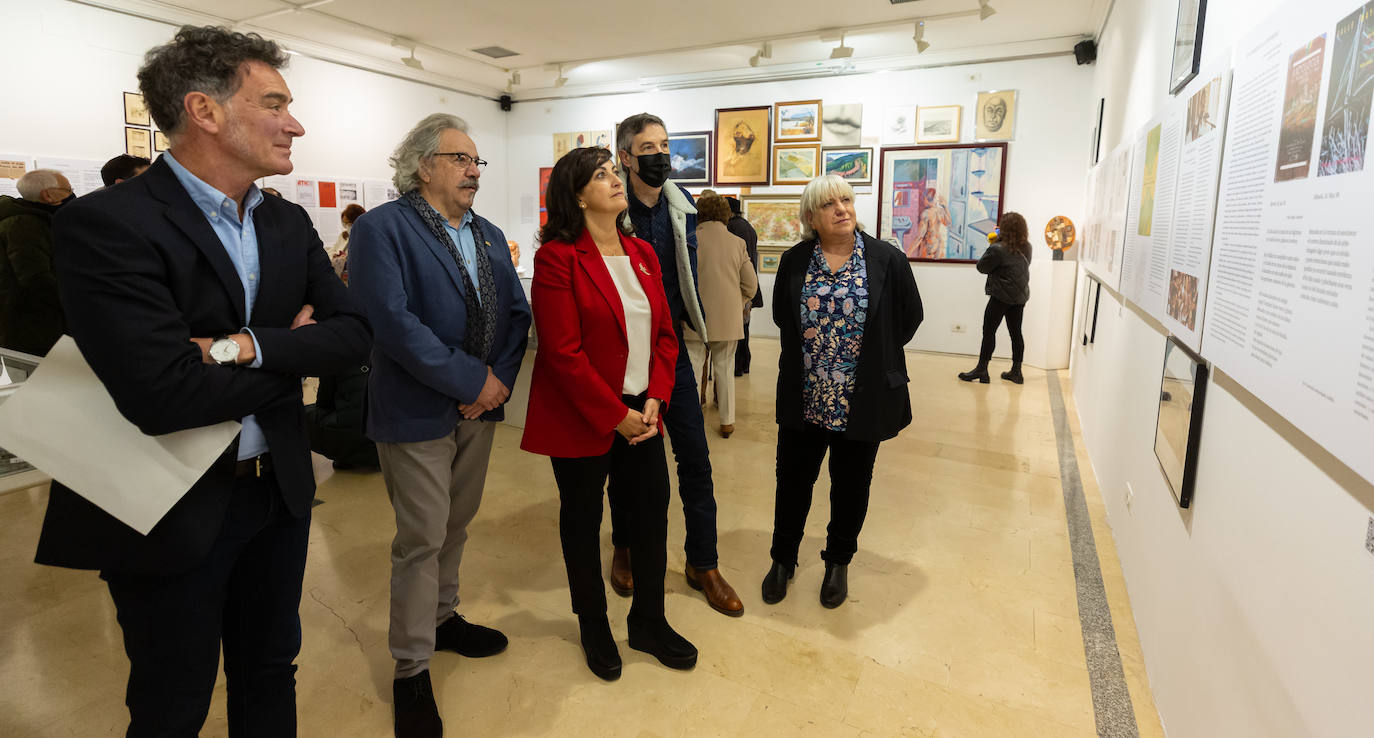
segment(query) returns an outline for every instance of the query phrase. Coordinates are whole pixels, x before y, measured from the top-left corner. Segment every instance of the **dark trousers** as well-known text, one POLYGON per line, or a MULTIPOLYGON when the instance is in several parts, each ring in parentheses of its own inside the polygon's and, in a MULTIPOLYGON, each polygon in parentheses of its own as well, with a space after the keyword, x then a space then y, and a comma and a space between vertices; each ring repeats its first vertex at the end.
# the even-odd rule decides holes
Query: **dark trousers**
POLYGON ((113 571, 102 572, 113 598, 131 667, 126 696, 131 718, 127 736, 198 736, 208 712, 223 646, 229 736, 296 736, 295 659, 302 643, 299 611, 310 518, 293 518, 285 507, 276 480, 247 478, 236 484, 222 527, 207 556, 187 571, 169 576, 131 575, 113 571))
POLYGON ((857 540, 865 519, 878 443, 848 440, 839 433, 808 424, 803 431, 779 427, 774 531, 770 556, 777 563, 795 566, 821 464, 828 450, 829 456, 831 518, 827 530, 826 546, 821 559, 834 564, 848 564, 857 550, 857 540))
MULTIPOLYGON (((714 569, 718 566, 717 547, 716 510, 711 467, 702 411, 697 391, 697 383, 686 345, 679 330, 679 346, 675 382, 670 401, 662 416, 675 458, 685 525, 685 551, 687 564, 698 570, 714 569)), ((620 482, 612 476, 608 489, 612 526, 612 539, 615 546, 624 547, 631 545, 628 499, 638 493, 635 481, 627 479, 620 482)))
MULTIPOLYGON (((581 615, 605 614, 607 607, 601 570, 599 533, 602 516, 602 493, 609 477, 611 486, 619 484, 626 493, 621 502, 622 525, 618 534, 627 537, 635 586, 630 619, 650 622, 664 618, 664 580, 666 565, 667 510, 670 494, 670 484, 662 435, 658 435, 632 446, 618 432, 609 453, 594 457, 551 459, 560 498, 560 537, 574 613, 581 615)), ((625 397, 628 406, 642 410, 644 398, 625 397)))
POLYGON ((985 310, 982 341, 978 366, 986 368, 992 356, 996 341, 996 332, 1004 317, 1011 339, 1013 363, 1017 368, 1021 365, 1024 355, 1024 341, 1022 333, 1022 322, 1025 304, 1011 305, 990 296, 985 310))
POLYGON ((746 374, 750 372, 751 353, 749 345, 749 339, 750 321, 744 322, 744 332, 743 339, 737 342, 735 366, 735 371, 736 375, 746 374))

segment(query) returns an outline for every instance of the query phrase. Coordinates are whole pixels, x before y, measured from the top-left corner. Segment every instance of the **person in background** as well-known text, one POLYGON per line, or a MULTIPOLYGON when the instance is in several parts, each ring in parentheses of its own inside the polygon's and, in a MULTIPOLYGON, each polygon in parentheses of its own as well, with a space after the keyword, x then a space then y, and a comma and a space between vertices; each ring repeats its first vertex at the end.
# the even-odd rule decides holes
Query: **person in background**
POLYGON ((750 301, 757 290, 757 279, 744 241, 728 231, 726 225, 732 214, 725 199, 717 195, 704 195, 697 202, 697 236, 699 259, 700 291, 710 340, 708 347, 718 409, 721 436, 728 439, 733 432, 735 408, 734 367, 737 341, 743 336, 744 316, 751 309, 750 301))
POLYGON ((823 558, 826 568, 819 599, 826 608, 838 607, 847 597, 847 572, 866 515, 874 465, 880 442, 894 437, 912 421, 904 348, 924 318, 921 299, 908 260, 898 248, 863 233, 855 215, 852 186, 833 173, 811 180, 803 191, 799 213, 805 239, 782 254, 772 297, 773 318, 780 331, 780 358, 776 400, 778 431, 775 516, 770 569, 762 584, 762 600, 771 605, 783 600, 793 575, 815 484, 825 454, 830 453, 830 516, 823 558))
POLYGON ((697 649, 668 624, 663 606, 670 480, 662 434, 661 410, 673 394, 679 345, 653 247, 630 235, 620 216, 627 206, 625 189, 608 149, 588 147, 573 150, 555 164, 546 194, 548 221, 540 234, 541 247, 536 251, 532 293, 538 342, 522 450, 550 456, 560 497, 559 530, 571 597, 588 668, 605 681, 620 677, 622 663, 608 624, 605 590, 600 573, 599 534, 606 482, 633 490, 622 502, 620 535, 629 539, 635 586, 628 621, 629 647, 649 653, 669 668, 691 669, 697 661, 697 649))
MULTIPOLYGON (((730 232, 744 240, 748 253, 750 262, 754 269, 757 278, 760 267, 757 232, 742 214, 742 205, 737 197, 730 196, 726 198, 733 215, 727 225, 730 232)), ((737 378, 750 372, 752 356, 749 345, 749 337, 752 309, 764 306, 761 280, 757 280, 759 284, 751 300, 750 310, 746 311, 744 319, 743 338, 738 342, 734 373, 737 378)))
POLYGON ((144 172, 151 164, 150 160, 144 157, 134 156, 125 154, 113 157, 101 168, 101 178, 105 187, 109 187, 134 177, 144 172))
POLYGON ((350 203, 340 214, 342 229, 336 241, 330 249, 330 261, 335 271, 347 285, 348 280, 347 273, 348 241, 352 225, 360 215, 367 211, 359 203, 350 203))
POLYGON ((64 332, 65 323, 54 263, 52 221, 57 209, 76 198, 66 176, 55 170, 39 169, 25 173, 17 180, 20 199, 0 194, 0 347, 44 357, 64 332))
POLYGON ((1018 384, 1024 381, 1021 369, 1024 355, 1024 339, 1022 333, 1022 323, 1024 308, 1030 297, 1029 268, 1032 253, 1026 222, 1019 213, 1007 212, 1001 216, 996 236, 976 265, 978 271, 988 275, 985 285, 985 293, 989 297, 983 320, 983 334, 978 363, 972 370, 958 374, 959 379, 970 382, 990 383, 988 366, 995 348, 996 332, 1005 317, 1012 347, 1012 367, 1001 374, 1002 379, 1018 384))

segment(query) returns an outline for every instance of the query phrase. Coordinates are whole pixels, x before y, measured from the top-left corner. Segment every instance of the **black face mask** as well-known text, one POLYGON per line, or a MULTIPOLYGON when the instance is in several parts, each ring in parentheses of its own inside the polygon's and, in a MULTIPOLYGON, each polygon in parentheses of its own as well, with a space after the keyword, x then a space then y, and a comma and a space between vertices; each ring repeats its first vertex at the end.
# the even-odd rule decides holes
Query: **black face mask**
POLYGON ((637 156, 638 169, 637 176, 649 187, 660 187, 666 182, 671 171, 671 162, 669 154, 664 153, 646 154, 637 156))

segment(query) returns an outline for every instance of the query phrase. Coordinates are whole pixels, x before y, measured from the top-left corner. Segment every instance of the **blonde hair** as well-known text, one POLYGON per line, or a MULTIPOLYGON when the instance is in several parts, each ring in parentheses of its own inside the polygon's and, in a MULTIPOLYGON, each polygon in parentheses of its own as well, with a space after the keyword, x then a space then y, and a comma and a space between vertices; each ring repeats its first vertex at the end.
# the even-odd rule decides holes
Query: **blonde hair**
MULTIPOLYGON (((819 236, 809 221, 826 203, 841 197, 848 197, 853 201, 854 193, 852 186, 840 176, 833 174, 828 174, 816 178, 807 183, 800 199, 799 216, 803 237, 808 240, 814 240, 819 236)), ((856 221, 856 231, 864 230, 863 224, 856 221)))

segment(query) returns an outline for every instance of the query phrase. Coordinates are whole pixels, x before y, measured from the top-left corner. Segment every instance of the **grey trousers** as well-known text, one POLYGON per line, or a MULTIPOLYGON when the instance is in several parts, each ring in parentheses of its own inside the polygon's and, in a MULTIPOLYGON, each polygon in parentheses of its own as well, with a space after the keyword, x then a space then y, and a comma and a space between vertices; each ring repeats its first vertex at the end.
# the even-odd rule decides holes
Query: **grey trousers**
POLYGON ((452 617, 459 601, 459 567, 469 524, 480 506, 496 424, 462 419, 455 430, 442 438, 414 443, 377 443, 378 454, 389 498, 395 511, 397 531, 390 551, 392 561, 389 646, 396 663, 395 678, 407 678, 427 669, 435 644, 436 627, 452 617))

